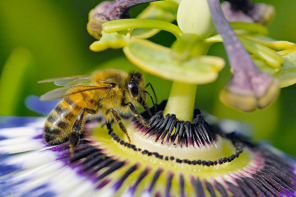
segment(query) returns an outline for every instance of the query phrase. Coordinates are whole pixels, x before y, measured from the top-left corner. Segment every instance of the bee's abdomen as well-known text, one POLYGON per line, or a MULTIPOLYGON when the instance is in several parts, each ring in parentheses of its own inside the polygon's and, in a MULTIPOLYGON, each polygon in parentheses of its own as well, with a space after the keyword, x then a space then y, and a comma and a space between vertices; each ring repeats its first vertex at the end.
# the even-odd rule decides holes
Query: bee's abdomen
POLYGON ((80 107, 68 97, 66 97, 61 101, 60 101, 56 107, 49 115, 45 124, 44 132, 44 136, 46 143, 53 145, 54 144, 59 144, 65 142, 71 132, 73 125, 77 118, 77 117, 82 109, 81 107, 80 107))

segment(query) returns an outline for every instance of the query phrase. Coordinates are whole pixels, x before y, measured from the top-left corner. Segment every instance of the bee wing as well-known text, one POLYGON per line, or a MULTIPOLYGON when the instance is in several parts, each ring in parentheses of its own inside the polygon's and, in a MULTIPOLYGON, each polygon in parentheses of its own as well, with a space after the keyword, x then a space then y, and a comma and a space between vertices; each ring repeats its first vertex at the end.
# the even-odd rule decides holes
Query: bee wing
POLYGON ((83 75, 79 76, 67 77, 60 78, 56 78, 48 79, 40 81, 37 82, 40 83, 54 82, 55 85, 60 86, 72 86, 76 85, 81 84, 91 83, 91 76, 88 76, 83 75))
POLYGON ((66 87, 58 88, 46 93, 40 97, 40 100, 43 101, 53 100, 56 99, 63 98, 66 94, 71 88, 70 86, 68 87, 66 87))
POLYGON ((94 85, 90 84, 88 85, 84 85, 78 84, 80 85, 68 86, 64 87, 55 89, 41 96, 40 99, 41 101, 45 101, 57 99, 74 94, 86 91, 89 91, 99 89, 110 89, 111 87, 111 86, 107 84, 94 85), (73 89, 77 88, 79 88, 75 91, 70 91, 69 93, 69 90, 73 89))

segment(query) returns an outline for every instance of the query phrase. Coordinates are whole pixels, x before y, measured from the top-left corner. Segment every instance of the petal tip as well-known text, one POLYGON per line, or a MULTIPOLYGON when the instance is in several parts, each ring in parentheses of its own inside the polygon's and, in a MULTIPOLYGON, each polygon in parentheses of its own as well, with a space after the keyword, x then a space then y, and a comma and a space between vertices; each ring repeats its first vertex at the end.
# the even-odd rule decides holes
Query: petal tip
POLYGON ((249 91, 245 90, 244 92, 240 89, 234 87, 235 85, 230 82, 226 87, 226 88, 222 90, 219 96, 220 101, 225 104, 225 105, 230 106, 245 112, 252 112, 256 110, 257 109, 262 109, 270 105, 277 97, 279 93, 280 88, 278 80, 272 78, 271 81, 265 89, 264 94, 258 95, 255 94, 259 92, 258 91, 262 92, 262 85, 261 87, 257 84, 259 86, 255 86, 254 85, 253 90, 249 91))

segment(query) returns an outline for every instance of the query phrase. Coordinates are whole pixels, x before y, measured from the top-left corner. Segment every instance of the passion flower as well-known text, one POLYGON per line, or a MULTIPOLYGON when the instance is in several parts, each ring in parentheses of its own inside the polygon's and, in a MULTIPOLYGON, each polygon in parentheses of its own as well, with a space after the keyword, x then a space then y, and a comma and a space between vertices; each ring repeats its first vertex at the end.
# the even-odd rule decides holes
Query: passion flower
MULTIPOLYGON (((95 127, 103 124, 102 119, 88 120, 80 140, 80 144, 75 150, 74 156, 70 157, 68 142, 58 145, 48 147, 42 137, 45 118, 1 117, 2 122, 0 132, 0 152, 2 156, 0 162, 1 182, 0 187, 2 196, 14 195, 31 196, 120 196, 292 196, 296 195, 295 180, 295 161, 271 147, 255 143, 237 131, 227 130, 225 126, 231 127, 235 122, 227 121, 222 124, 216 119, 211 118, 211 125, 207 122, 199 110, 195 110, 196 117, 192 123, 178 120, 175 115, 168 115, 164 118, 161 110, 165 107, 165 102, 157 106, 158 112, 151 108, 154 115, 150 120, 150 129, 135 120, 124 122, 131 126, 129 130, 133 143, 128 143, 119 128, 115 128, 107 133, 105 128, 95 127)), ((147 117, 149 113, 145 112, 142 116, 147 117)))
MULTIPOLYGON (((202 5, 207 8, 205 17, 208 21, 195 30, 185 23, 195 24, 196 14, 192 8, 187 14, 184 7, 190 6, 189 0, 183 0, 179 3, 167 1, 150 4, 136 19, 127 19, 130 6, 142 3, 141 1, 118 1, 101 3, 90 14, 89 31, 97 40, 89 47, 94 51, 101 51, 110 48, 122 48, 127 58, 142 70, 173 82, 172 88, 168 101, 150 109, 153 114, 150 118, 146 112, 141 113, 150 126, 143 125, 132 117, 123 122, 131 138, 131 144, 114 124, 108 131, 104 126, 105 122, 100 116, 88 119, 81 135, 79 144, 71 157, 67 138, 62 144, 47 146, 43 138, 44 118, 3 117, 0 133, 0 164, 2 196, 14 195, 33 196, 218 196, 295 196, 295 161, 288 156, 265 144, 255 143, 240 133, 242 128, 226 129, 237 122, 225 121, 223 125, 220 120, 207 116, 199 110, 194 110, 194 105, 197 85, 213 82, 224 65, 224 59, 206 55, 212 43, 223 42, 233 71, 233 79, 221 94, 221 100, 230 105, 244 111, 250 111, 267 106, 276 98, 279 88, 295 83, 295 75, 285 75, 295 67, 295 44, 271 40, 266 37, 268 30, 255 20, 250 23, 234 23, 230 25, 222 14, 219 0, 199 0, 194 6, 202 5), (177 38, 170 48, 145 40, 154 35, 161 30, 169 31, 177 38), (177 17, 178 26, 171 23, 177 17), (181 20, 192 16, 192 20, 181 20), (274 69, 282 70, 275 74, 274 69), (257 67, 267 71, 263 73, 257 67), (213 31, 213 24, 217 31, 213 31), (268 70, 264 67, 272 67, 268 70)), ((41 105, 36 105, 39 111, 46 108, 41 105)), ((245 7, 236 5, 236 12, 245 7)), ((242 9, 243 13, 251 13, 249 9, 242 9)), ((198 12, 201 16, 204 12, 198 12)))

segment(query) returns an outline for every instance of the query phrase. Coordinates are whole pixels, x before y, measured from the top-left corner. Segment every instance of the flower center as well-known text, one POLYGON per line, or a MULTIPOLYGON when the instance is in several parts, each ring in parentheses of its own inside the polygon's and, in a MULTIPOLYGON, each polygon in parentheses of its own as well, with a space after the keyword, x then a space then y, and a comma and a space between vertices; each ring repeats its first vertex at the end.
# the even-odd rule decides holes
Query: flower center
MULTIPOLYGON (((163 117, 163 111, 154 112, 154 108, 150 108, 154 116, 150 118, 149 123, 150 127, 146 127, 139 122, 134 118, 132 122, 126 121, 125 125, 128 129, 128 133, 133 143, 128 143, 123 133, 117 131, 118 129, 114 126, 114 132, 109 130, 109 134, 118 146, 116 151, 118 155, 118 148, 125 151, 128 154, 137 154, 152 156, 156 162, 169 161, 176 163, 184 163, 205 166, 214 166, 232 162, 239 157, 244 160, 249 160, 250 156, 246 150, 245 154, 241 154, 244 149, 243 143, 235 139, 228 134, 223 133, 218 126, 209 125, 203 118, 199 110, 195 110, 195 115, 196 117, 192 123, 188 121, 179 121, 175 115, 171 115, 169 114, 163 117)), ((164 109, 165 103, 158 105, 158 109, 164 109)), ((149 118, 148 112, 142 114, 144 118, 149 118)), ((98 141, 102 141, 102 136, 100 133, 98 141)))
POLYGON ((131 138, 133 143, 139 148, 144 150, 148 150, 151 152, 156 152, 163 155, 170 157, 174 156, 180 159, 186 159, 190 158, 192 160, 199 160, 197 159, 206 160, 217 160, 224 157, 231 155, 235 153, 235 149, 230 142, 218 136, 218 140, 211 145, 207 145, 202 147, 186 146, 179 146, 176 144, 163 144, 162 142, 153 140, 153 137, 148 137, 144 135, 140 132, 134 127, 130 127, 129 134, 131 138))
POLYGON ((134 121, 129 128, 128 131, 134 145, 144 150, 148 150, 151 152, 156 152, 159 154, 170 157, 175 157, 184 160, 188 159, 193 160, 217 161, 221 158, 229 157, 235 154, 241 150, 233 145, 230 140, 223 138, 215 133, 211 126, 206 123, 200 113, 192 124, 190 121, 180 121, 173 115, 167 115, 165 119, 162 115, 162 110, 151 118, 150 123, 150 128, 145 127, 138 122, 134 121))

